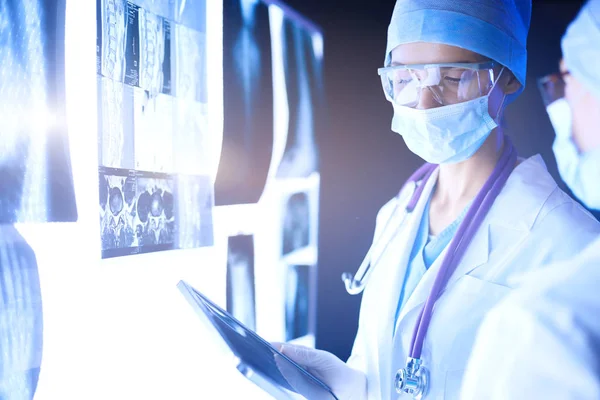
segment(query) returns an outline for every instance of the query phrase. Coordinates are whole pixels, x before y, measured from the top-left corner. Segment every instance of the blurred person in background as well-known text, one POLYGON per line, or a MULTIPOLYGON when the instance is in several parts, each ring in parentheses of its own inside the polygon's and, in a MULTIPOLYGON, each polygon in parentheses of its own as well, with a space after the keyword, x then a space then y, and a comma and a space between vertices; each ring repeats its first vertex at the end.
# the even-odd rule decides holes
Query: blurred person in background
MULTIPOLYGON (((520 398, 559 399, 600 399, 600 238, 572 259, 526 275, 521 282, 522 287, 514 292, 488 314, 480 329, 464 382, 463 399, 515 399, 520 398)), ((563 59, 560 64, 560 73, 540 79, 540 86, 556 136, 553 148, 561 176, 577 197, 591 209, 600 209, 600 0, 589 0, 568 28, 562 40, 563 59)), ((563 231, 564 237, 571 236, 571 231, 563 231)))

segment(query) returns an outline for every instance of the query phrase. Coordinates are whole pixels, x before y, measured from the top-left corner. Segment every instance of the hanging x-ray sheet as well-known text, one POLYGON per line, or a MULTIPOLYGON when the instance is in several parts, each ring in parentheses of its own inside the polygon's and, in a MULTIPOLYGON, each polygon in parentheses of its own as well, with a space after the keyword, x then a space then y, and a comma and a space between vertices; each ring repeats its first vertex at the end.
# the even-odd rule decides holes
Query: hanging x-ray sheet
POLYGON ((271 43, 268 6, 258 0, 224 0, 223 49, 224 99, 224 128, 222 153, 215 188, 216 205, 249 204, 258 202, 265 186, 273 151, 273 88, 271 43))
POLYGON ((42 357, 43 343, 43 313, 39 273, 36 254, 14 224, 21 223, 58 222, 75 222, 77 218, 65 110, 64 32, 65 2, 60 0, 0 0, 0 172, 0 399, 32 399, 36 393, 42 357))
POLYGON ((227 272, 227 311, 251 330, 256 330, 255 270, 254 239, 253 235, 240 235, 228 237, 227 272))
POLYGON ((317 263, 318 231, 319 197, 320 178, 318 174, 312 174, 309 178, 283 179, 276 180, 272 187, 277 193, 277 201, 281 211, 280 216, 280 224, 281 244, 280 252, 281 256, 287 263, 312 265, 317 263))
MULTIPOLYGON (((278 102, 280 109, 275 111, 276 125, 282 129, 275 132, 277 146, 286 145, 281 158, 276 157, 274 161, 281 160, 273 172, 277 178, 305 178, 318 171, 318 155, 317 132, 324 133, 325 97, 323 83, 323 38, 319 30, 311 24, 286 7, 270 6, 273 52, 281 57, 274 57, 275 71, 283 74, 285 84, 275 88, 286 101, 278 102)), ((280 146, 275 155, 279 156, 280 146)))
POLYGON ((256 203, 262 194, 269 177, 286 178, 307 177, 318 170, 318 154, 317 133, 325 130, 325 102, 322 72, 323 48, 323 37, 318 29, 290 9, 275 1, 245 0, 224 0, 224 88, 225 124, 222 156, 216 183, 216 201, 218 205, 256 203))
POLYGON ((0 143, 0 223, 29 222, 71 222, 77 220, 67 129, 65 121, 64 44, 64 0, 43 1, 35 0, 20 1, 2 0, 0 6, 0 120, 2 133, 0 143))
POLYGON ((208 246, 213 244, 212 226, 213 188, 210 176, 210 133, 208 127, 208 109, 205 1, 145 0, 141 1, 97 0, 97 45, 100 213, 100 234, 103 258, 154 251, 208 246))
POLYGON ((312 335, 314 339, 315 301, 316 266, 302 265, 285 265, 286 270, 285 275, 286 279, 285 284, 285 319, 286 341, 296 340, 312 335))

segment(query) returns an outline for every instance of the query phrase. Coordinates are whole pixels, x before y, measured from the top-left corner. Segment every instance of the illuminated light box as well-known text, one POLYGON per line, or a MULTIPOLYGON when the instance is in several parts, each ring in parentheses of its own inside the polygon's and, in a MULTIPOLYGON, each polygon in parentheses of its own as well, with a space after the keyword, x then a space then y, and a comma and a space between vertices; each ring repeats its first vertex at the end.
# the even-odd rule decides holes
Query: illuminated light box
MULTIPOLYGON (((212 223, 212 192, 220 151, 222 128, 222 4, 218 1, 89 2, 68 0, 56 9, 64 14, 64 59, 56 64, 64 66, 66 123, 69 143, 64 153, 71 158, 72 185, 79 215, 77 222, 52 224, 20 223, 15 228, 30 247, 37 262, 43 307, 43 327, 32 320, 32 326, 43 330, 43 348, 30 355, 41 358, 38 386, 27 389, 36 391, 35 400, 59 399, 211 398, 216 391, 226 398, 238 397, 247 391, 251 399, 254 387, 235 371, 228 375, 227 363, 175 286, 183 278, 225 307, 225 269, 210 243, 214 238, 212 223), (125 250, 138 249, 135 256, 102 258, 102 219, 110 229, 106 239, 120 245, 134 239, 125 250), (129 228, 127 218, 146 221, 161 228, 138 233, 134 223, 129 228), (174 243, 175 250, 144 252, 147 240, 151 246, 174 243), (195 52, 185 59, 185 52, 175 49, 178 38, 195 52), (103 17, 110 26, 109 43, 104 43, 103 17), (180 74, 199 65, 191 80, 180 74), (165 228, 173 221, 178 225, 174 235, 165 228), (97 56, 115 51, 111 59, 97 56), (203 80, 195 74, 199 72, 212 78, 203 80), (163 132, 174 132, 171 140, 163 132), (193 17, 187 12, 204 12, 193 17)), ((42 2, 22 1, 23 7, 42 2)), ((10 15, 2 11, 0 19, 10 15)))

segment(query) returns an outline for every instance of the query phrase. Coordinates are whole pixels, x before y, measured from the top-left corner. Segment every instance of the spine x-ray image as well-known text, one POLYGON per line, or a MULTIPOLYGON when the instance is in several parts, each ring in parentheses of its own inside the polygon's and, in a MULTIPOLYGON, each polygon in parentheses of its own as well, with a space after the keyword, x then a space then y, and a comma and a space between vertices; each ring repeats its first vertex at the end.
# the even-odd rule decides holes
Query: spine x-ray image
POLYGON ((311 266, 301 265, 287 265, 286 282, 285 308, 286 328, 286 340, 291 340, 305 336, 310 333, 309 319, 310 311, 310 278, 311 266))
POLYGON ((102 75, 118 82, 123 82, 125 71, 125 55, 127 32, 127 24, 128 4, 123 0, 97 0, 97 72, 102 75))
POLYGON ((162 18, 141 8, 138 12, 139 17, 140 45, 141 64, 140 87, 154 94, 158 93, 162 91, 165 78, 163 74, 163 69, 165 65, 165 60, 166 50, 167 40, 165 28, 170 29, 170 24, 162 18))
POLYGON ((243 204, 256 203, 262 194, 267 177, 273 150, 273 88, 271 46, 268 9, 267 5, 257 0, 224 0, 223 64, 224 88, 224 121, 223 148, 215 188, 215 200, 217 205, 243 204))
POLYGON ((255 296, 254 255, 254 243, 253 236, 249 235, 237 235, 229 238, 228 243, 227 274, 227 311, 246 326, 252 330, 256 330, 255 296))
POLYGON ((291 195, 287 200, 284 211, 283 225, 282 255, 288 254, 294 251, 308 246, 310 241, 310 214, 309 199, 307 193, 299 192, 291 195))
POLYGON ((154 94, 160 92, 171 93, 171 61, 171 23, 163 17, 145 9, 132 2, 121 0, 97 0, 97 72, 102 75, 112 80, 132 86, 140 87, 154 94))
POLYGON ((140 34, 139 5, 123 0, 97 0, 98 21, 97 30, 97 65, 102 75, 117 82, 122 82, 132 86, 139 86, 140 79, 139 75, 140 67, 140 34))

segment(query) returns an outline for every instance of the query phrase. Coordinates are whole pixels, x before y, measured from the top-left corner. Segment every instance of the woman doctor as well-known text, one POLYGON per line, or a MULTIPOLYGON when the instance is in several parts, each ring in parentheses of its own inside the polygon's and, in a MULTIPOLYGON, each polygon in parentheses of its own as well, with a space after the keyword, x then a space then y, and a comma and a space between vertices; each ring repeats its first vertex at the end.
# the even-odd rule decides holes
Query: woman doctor
MULTIPOLYGON (((488 314, 481 327, 464 382, 463 399, 511 399, 515 398, 564 399, 600 399, 600 238, 573 259, 544 269, 543 273, 533 272, 521 282, 523 287, 516 290, 488 314)), ((561 176, 580 200, 590 208, 600 210, 600 69, 600 0, 591 0, 582 9, 578 16, 571 24, 562 40, 563 60, 560 74, 543 78, 542 83, 553 83, 553 87, 564 87, 564 91, 544 91, 545 98, 553 101, 546 107, 556 133, 554 149, 561 176)))
POLYGON ((328 384, 339 399, 388 399, 397 398, 452 399, 458 397, 465 366, 473 344, 475 333, 485 313, 510 292, 512 277, 546 262, 568 258, 578 253, 600 233, 600 227, 590 214, 560 190, 546 169, 540 156, 518 160, 513 145, 498 124, 506 107, 522 91, 526 73, 526 44, 531 8, 531 0, 397 0, 389 27, 385 66, 380 72, 386 97, 393 105, 392 130, 401 135, 409 149, 429 163, 378 214, 373 247, 369 255, 372 268, 362 301, 358 331, 351 357, 346 364, 327 352, 286 344, 282 346, 283 352, 328 384))

